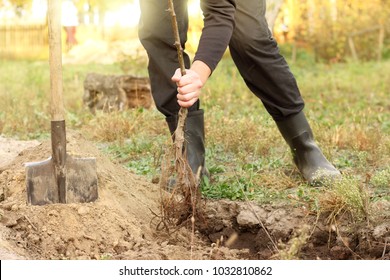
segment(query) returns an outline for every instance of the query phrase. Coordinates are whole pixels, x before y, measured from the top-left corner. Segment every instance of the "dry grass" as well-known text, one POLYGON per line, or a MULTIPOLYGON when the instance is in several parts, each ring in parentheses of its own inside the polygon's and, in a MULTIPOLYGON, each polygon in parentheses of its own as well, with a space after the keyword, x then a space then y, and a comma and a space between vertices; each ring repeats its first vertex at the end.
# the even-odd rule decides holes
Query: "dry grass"
POLYGON ((286 244, 282 243, 279 244, 280 249, 277 254, 273 255, 273 259, 282 260, 297 260, 301 259, 300 257, 300 253, 303 247, 306 245, 307 241, 310 237, 310 228, 307 224, 297 231, 293 237, 286 244))

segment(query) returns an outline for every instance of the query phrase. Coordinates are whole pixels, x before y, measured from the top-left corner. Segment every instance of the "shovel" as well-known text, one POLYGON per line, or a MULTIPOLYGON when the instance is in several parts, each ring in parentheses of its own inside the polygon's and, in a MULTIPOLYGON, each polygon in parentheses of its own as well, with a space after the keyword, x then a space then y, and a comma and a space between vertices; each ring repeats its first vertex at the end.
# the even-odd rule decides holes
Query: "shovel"
POLYGON ((64 115, 64 109, 62 93, 62 65, 61 34, 61 0, 49 0, 48 5, 49 49, 51 108, 51 142, 52 154, 50 158, 44 161, 38 162, 26 163, 26 175, 27 199, 29 204, 36 205, 41 205, 57 203, 79 203, 95 201, 98 197, 96 162, 96 158, 74 158, 66 153, 66 135, 64 115))

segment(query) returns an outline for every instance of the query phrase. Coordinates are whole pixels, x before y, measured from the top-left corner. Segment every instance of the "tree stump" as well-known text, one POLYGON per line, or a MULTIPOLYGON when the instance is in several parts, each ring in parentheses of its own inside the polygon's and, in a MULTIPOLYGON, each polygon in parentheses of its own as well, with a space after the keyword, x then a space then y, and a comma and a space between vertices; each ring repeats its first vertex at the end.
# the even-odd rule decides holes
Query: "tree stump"
POLYGON ((137 77, 129 75, 105 75, 93 73, 88 73, 84 81, 84 88, 83 103, 94 113, 98 110, 102 110, 105 112, 118 111, 125 110, 129 108, 135 108, 139 107, 150 108, 153 103, 149 79, 145 77, 137 77))

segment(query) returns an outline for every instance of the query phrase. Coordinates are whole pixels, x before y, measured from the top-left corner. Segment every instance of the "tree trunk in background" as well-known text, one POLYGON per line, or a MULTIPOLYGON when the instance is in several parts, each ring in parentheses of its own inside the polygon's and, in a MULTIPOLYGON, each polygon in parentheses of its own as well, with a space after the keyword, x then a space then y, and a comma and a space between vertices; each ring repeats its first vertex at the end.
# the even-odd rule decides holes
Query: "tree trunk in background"
POLYGON ((139 77, 128 75, 105 75, 94 73, 88 73, 84 81, 84 88, 83 103, 94 113, 98 110, 102 110, 106 112, 126 110, 124 109, 141 107, 146 108, 150 108, 153 103, 150 86, 149 78, 145 77, 139 77))
POLYGON ((267 8, 266 17, 269 27, 270 30, 273 31, 273 28, 278 15, 283 4, 284 0, 267 0, 267 8))

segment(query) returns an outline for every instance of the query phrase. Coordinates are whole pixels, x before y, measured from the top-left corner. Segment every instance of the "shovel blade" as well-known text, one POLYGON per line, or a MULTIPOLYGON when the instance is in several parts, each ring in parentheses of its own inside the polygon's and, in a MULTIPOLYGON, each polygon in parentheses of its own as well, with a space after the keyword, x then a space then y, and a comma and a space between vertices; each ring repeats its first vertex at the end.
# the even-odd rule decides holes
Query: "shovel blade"
MULTIPOLYGON (((96 168, 96 162, 95 158, 73 158, 67 154, 65 165, 65 185, 66 203, 82 203, 95 201, 98 197, 98 183, 96 168)), ((27 199, 29 204, 36 205, 41 205, 59 203, 59 189, 55 174, 55 168, 53 160, 50 157, 49 159, 41 162, 26 163, 26 177, 27 199)))

